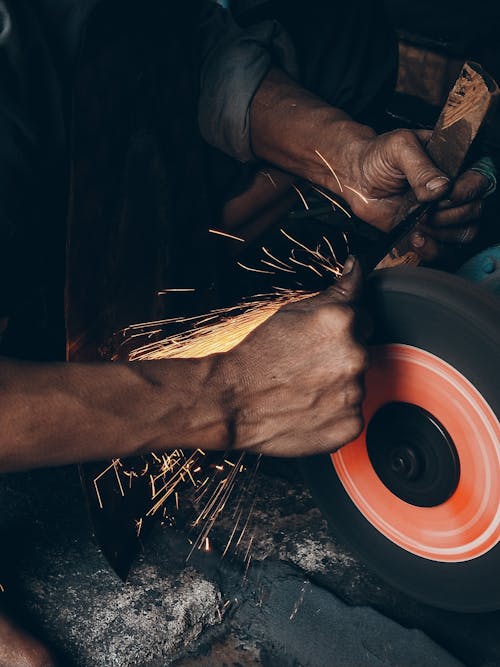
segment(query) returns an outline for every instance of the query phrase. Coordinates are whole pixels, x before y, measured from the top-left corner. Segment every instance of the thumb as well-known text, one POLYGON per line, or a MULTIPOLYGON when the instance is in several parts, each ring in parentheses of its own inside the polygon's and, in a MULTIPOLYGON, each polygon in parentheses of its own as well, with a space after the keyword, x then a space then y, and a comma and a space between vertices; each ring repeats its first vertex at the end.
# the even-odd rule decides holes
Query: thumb
POLYGON ((450 180, 442 171, 437 168, 423 148, 416 134, 408 131, 399 133, 398 141, 392 144, 394 162, 405 175, 418 201, 423 203, 438 200, 446 193, 450 186, 450 180))
POLYGON ((343 273, 341 278, 337 280, 335 284, 326 290, 324 294, 329 301, 333 300, 338 303, 354 303, 360 300, 363 284, 363 273, 359 262, 354 256, 349 255, 345 261, 343 273))

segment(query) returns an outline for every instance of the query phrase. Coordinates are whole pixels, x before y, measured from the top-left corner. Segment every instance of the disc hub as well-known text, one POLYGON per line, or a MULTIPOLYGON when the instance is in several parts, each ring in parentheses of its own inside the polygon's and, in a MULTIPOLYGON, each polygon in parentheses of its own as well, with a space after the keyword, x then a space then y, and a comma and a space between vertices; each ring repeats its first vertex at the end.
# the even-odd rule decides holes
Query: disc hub
POLYGON ((367 430, 367 448, 369 457, 375 471, 380 479, 391 492, 406 502, 419 507, 433 507, 446 502, 456 490, 460 476, 459 458, 451 437, 439 421, 423 408, 405 402, 392 402, 380 407, 369 423, 367 430))

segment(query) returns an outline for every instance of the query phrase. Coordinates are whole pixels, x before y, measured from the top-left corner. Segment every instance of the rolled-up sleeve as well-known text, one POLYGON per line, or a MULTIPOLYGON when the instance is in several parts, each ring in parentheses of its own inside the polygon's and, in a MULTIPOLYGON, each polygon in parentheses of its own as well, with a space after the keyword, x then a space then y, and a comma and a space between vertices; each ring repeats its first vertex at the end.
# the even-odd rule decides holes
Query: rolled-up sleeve
POLYGON ((297 79, 297 68, 293 45, 283 28, 276 21, 266 21, 246 29, 240 29, 227 11, 211 0, 204 3, 200 25, 201 71, 198 118, 202 135, 207 142, 242 162, 248 162, 254 158, 251 148, 249 115, 251 102, 258 87, 272 66, 278 66, 291 76, 297 79))

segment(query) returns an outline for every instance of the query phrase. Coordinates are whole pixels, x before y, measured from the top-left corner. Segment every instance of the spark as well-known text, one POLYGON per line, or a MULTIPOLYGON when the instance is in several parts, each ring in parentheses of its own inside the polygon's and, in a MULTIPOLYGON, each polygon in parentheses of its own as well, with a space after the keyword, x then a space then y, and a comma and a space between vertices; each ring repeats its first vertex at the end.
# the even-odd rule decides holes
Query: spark
POLYGON ((271 183, 275 190, 278 190, 277 185, 270 172, 266 171, 260 171, 259 173, 261 174, 268 179, 271 183))
POLYGON ((124 496, 124 492, 118 472, 117 467, 120 463, 119 459, 113 459, 111 463, 98 475, 94 478, 93 483, 98 501, 100 509, 104 507, 99 489, 98 483, 101 478, 105 475, 113 468, 118 482, 119 486, 122 496, 124 496))
POLYGON ((244 560, 244 564, 246 561, 246 566, 243 578, 246 579, 250 566, 252 559, 252 554, 251 549, 253 545, 255 535, 252 535, 251 539, 250 539, 244 560))
MULTIPOLYGON (((335 260, 333 266, 328 258, 321 253, 318 247, 315 251, 293 237, 282 229, 281 228, 281 233, 289 240, 303 250, 309 255, 313 257, 314 260, 320 268, 334 274, 337 278, 340 274, 340 266, 336 259, 334 252, 331 259, 335 260)), ((318 268, 309 263, 302 262, 294 256, 294 250, 292 251, 289 258, 291 262, 309 269, 320 277, 324 276, 318 268)), ((331 244, 326 244, 330 246, 331 248, 331 244)))
POLYGON ((243 243, 245 243, 245 239, 242 238, 223 231, 214 229, 209 229, 208 231, 213 234, 217 235, 233 240, 243 243))
POLYGON ((266 247, 262 246, 262 250, 264 254, 265 254, 274 262, 278 264, 284 266, 282 267, 290 269, 293 267, 291 267, 286 263, 271 253, 266 247))
POLYGON ((296 185, 292 183, 292 187, 296 192, 299 196, 306 210, 309 210, 309 206, 303 194, 300 190, 296 185))
POLYGON ((267 266, 286 273, 296 273, 296 271, 292 269, 285 268, 273 263, 266 260, 261 259, 261 262, 267 266))
POLYGON ((275 272, 253 268, 245 265, 239 261, 236 264, 245 270, 252 272, 260 273, 262 274, 275 275, 275 272))
POLYGON ((117 466, 122 464, 119 459, 114 460, 114 468, 115 474, 122 497, 124 497, 125 493, 123 487, 117 467, 117 466))
MULTIPOLYGON (((227 508, 237 506, 231 518, 232 526, 222 556, 227 555, 230 549, 242 553, 246 576, 252 560, 252 549, 256 535, 251 529, 256 499, 255 476, 259 467, 260 457, 252 472, 245 459, 245 453, 240 453, 237 459, 231 460, 227 453, 220 464, 209 466, 216 472, 208 471, 203 462, 206 453, 199 448, 188 455, 178 448, 161 454, 153 453, 140 472, 127 471, 120 459, 115 459, 93 480, 100 508, 104 506, 97 482, 107 473, 113 471, 121 494, 125 495, 120 475, 124 474, 131 486, 133 478, 147 475, 151 496, 151 504, 144 517, 151 517, 160 512, 166 522, 174 525, 173 511, 179 511, 181 489, 191 489, 190 498, 198 512, 191 525, 196 534, 189 541, 191 548, 187 560, 195 549, 206 551, 211 549, 210 536, 213 526, 227 508)), ((198 358, 231 350, 255 329, 275 314, 282 306, 309 298, 318 293, 299 289, 276 288, 272 293, 257 295, 234 306, 220 308, 199 316, 166 319, 131 325, 124 330, 125 343, 133 338, 136 346, 128 355, 129 361, 177 358, 198 358), (151 341, 151 333, 164 333, 169 325, 184 326, 182 331, 151 341), (140 336, 144 336, 145 344, 138 346, 136 342, 140 336)), ((332 244, 327 237, 323 237, 327 252, 319 245, 315 248, 309 247, 283 230, 280 231, 293 245, 287 260, 281 259, 262 246, 266 259, 260 260, 277 271, 294 273, 293 264, 305 267, 320 277, 330 273, 340 276, 340 268, 332 244), (295 255, 296 251, 304 252, 309 261, 301 262, 295 255)), ((238 263, 247 270, 276 276, 275 272, 248 267, 238 263)), ((137 536, 142 531, 142 518, 136 521, 137 536)))
POLYGON ((328 237, 324 236, 323 235, 323 239, 327 245, 332 256, 336 264, 337 263, 338 263, 336 255, 332 245, 328 237))
POLYGON ((5 593, 5 588, 0 582, 0 593, 5 593))
POLYGON ((306 587, 308 584, 307 580, 302 587, 300 593, 299 597, 295 603, 291 613, 288 620, 292 621, 296 616, 299 610, 303 603, 305 594, 306 587))
POLYGON ((135 349, 129 356, 130 360, 148 360, 172 358, 198 358, 219 352, 226 352, 234 347, 258 326, 278 311, 280 307, 294 301, 309 298, 310 293, 297 290, 288 290, 280 293, 262 297, 244 304, 240 304, 238 308, 231 308, 225 311, 219 311, 219 316, 211 323, 189 329, 183 334, 176 334, 135 349))
POLYGON ((280 231, 285 237, 293 243, 297 245, 307 252, 309 253, 313 253, 310 248, 305 245, 293 237, 283 229, 281 227, 280 231))
POLYGON ((135 521, 136 529, 136 533, 137 537, 139 537, 142 529, 143 523, 143 519, 141 516, 141 518, 135 521))
POLYGON ((239 522, 241 517, 241 512, 240 514, 235 522, 232 530, 229 537, 224 550, 221 557, 224 558, 226 555, 229 549, 235 535, 239 526, 239 522))
POLYGON ((188 560, 196 548, 200 549, 204 541, 208 536, 217 520, 224 510, 231 495, 234 491, 239 467, 245 456, 244 452, 239 455, 239 460, 226 477, 217 483, 207 503, 203 508, 194 522, 193 526, 203 526, 200 532, 194 542, 191 550, 187 558, 188 560))
POLYGON ((345 232, 342 233, 344 241, 345 242, 347 255, 351 254, 350 253, 350 248, 348 238, 345 232))
POLYGON ((320 158, 324 163, 332 174, 336 180, 339 186, 341 192, 343 192, 343 188, 341 183, 336 173, 331 165, 321 153, 316 149, 315 152, 320 158))
POLYGON ((167 288, 157 292, 158 295, 161 295, 169 293, 182 293, 195 292, 197 288, 167 288))
POLYGON ((366 204, 368 204, 370 200, 357 190, 351 186, 345 185, 344 187, 349 190, 353 192, 355 194, 366 204))
POLYGON ((347 217, 351 219, 352 215, 348 212, 346 208, 341 205, 338 201, 320 189, 313 185, 313 189, 325 198, 330 201, 333 205, 338 207, 347 217))

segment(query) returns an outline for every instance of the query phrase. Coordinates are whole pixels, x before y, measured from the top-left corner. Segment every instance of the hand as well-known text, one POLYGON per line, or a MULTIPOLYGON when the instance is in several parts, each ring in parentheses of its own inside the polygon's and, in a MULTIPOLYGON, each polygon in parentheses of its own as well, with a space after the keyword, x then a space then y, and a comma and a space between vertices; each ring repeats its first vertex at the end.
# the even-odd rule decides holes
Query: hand
POLYGON ((329 151, 327 144, 321 153, 331 164, 339 180, 322 165, 311 176, 314 181, 342 195, 359 218, 387 233, 406 214, 409 203, 424 203, 436 201, 442 198, 450 188, 450 179, 436 167, 425 151, 425 144, 430 134, 426 131, 395 130, 378 136, 368 128, 351 122, 338 123, 337 132, 343 134, 344 142, 340 153, 338 147, 329 151), (408 196, 412 191, 415 198, 410 202, 408 196))
POLYGON ((353 121, 344 111, 330 106, 299 86, 278 70, 271 70, 262 82, 253 99, 250 111, 250 121, 253 152, 256 156, 314 184, 322 186, 344 198, 358 217, 384 231, 389 231, 401 218, 408 204, 408 192, 412 191, 420 203, 436 201, 444 197, 450 187, 450 181, 434 164, 425 151, 425 144, 429 136, 428 132, 401 130, 379 135, 371 128, 353 121))
POLYGON ((428 237, 416 237, 414 246, 418 253, 428 259, 437 249, 436 241, 457 242, 469 241, 477 229, 469 223, 479 214, 481 205, 478 200, 490 180, 472 171, 457 181, 450 194, 451 180, 433 164, 425 148, 431 133, 426 130, 398 130, 380 135, 367 126, 355 122, 341 110, 332 107, 299 86, 277 70, 271 70, 257 91, 250 110, 250 121, 252 132, 252 145, 255 155, 344 198, 358 217, 385 232, 390 231, 408 211, 408 205, 450 200, 429 223, 428 237), (446 205, 457 210, 447 212, 446 205))
POLYGON ((367 353, 355 338, 355 305, 361 289, 361 273, 359 265, 356 261, 352 270, 333 286, 318 296, 283 307, 230 352, 221 356, 224 367, 223 377, 231 384, 230 411, 233 415, 234 447, 279 456, 300 456, 332 451, 356 438, 362 429, 363 374, 367 366, 367 353))
POLYGON ((475 171, 466 171, 457 180, 448 196, 438 204, 435 212, 427 219, 426 224, 421 226, 421 231, 415 233, 412 238, 414 247, 420 256, 427 261, 433 260, 439 253, 440 245, 467 244, 474 240, 478 233, 480 226, 478 222, 483 210, 483 198, 491 185, 490 179, 484 175, 475 171))

